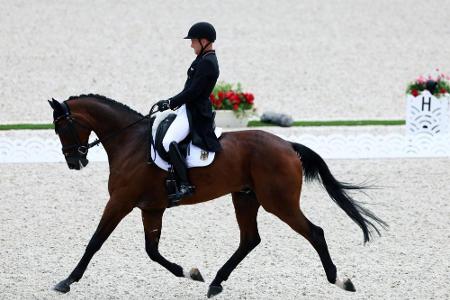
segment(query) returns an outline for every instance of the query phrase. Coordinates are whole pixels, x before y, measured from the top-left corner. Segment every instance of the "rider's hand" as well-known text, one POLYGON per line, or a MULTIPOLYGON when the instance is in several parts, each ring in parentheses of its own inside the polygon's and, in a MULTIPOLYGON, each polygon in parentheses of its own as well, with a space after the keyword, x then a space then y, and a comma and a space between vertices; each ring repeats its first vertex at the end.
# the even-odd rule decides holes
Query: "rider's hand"
POLYGON ((168 110, 170 108, 169 104, 169 100, 161 100, 157 102, 158 110, 162 112, 163 111, 168 110))

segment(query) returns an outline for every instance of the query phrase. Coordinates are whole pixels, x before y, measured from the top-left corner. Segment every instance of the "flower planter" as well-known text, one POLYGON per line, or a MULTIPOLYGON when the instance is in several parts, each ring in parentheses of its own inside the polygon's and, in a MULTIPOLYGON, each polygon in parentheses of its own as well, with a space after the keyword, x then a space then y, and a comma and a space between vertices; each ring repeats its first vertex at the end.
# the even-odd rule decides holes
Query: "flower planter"
POLYGON ((438 98, 431 94, 428 90, 425 90, 415 97, 412 95, 408 95, 406 99, 406 129, 408 134, 426 134, 432 136, 443 133, 448 133, 450 130, 449 121, 450 123, 450 112, 449 108, 450 96, 448 93, 444 94, 438 98))
MULTIPOLYGON (((443 134, 447 134, 450 130, 450 111, 449 107, 450 97, 450 76, 440 73, 434 78, 430 74, 427 78, 421 76, 409 84, 406 91, 407 95, 406 102, 406 126, 407 134, 434 136, 443 134)), ((438 68, 435 72, 439 72, 438 68)))
POLYGON ((234 128, 246 127, 250 116, 253 115, 254 109, 254 94, 242 91, 240 83, 238 83, 236 88, 231 84, 220 82, 214 87, 213 91, 210 95, 210 99, 212 106, 216 113, 215 122, 217 127, 234 128))
POLYGON ((215 122, 217 127, 232 128, 247 127, 248 122, 250 113, 250 111, 246 112, 245 114, 238 117, 236 115, 233 110, 216 110, 215 122))

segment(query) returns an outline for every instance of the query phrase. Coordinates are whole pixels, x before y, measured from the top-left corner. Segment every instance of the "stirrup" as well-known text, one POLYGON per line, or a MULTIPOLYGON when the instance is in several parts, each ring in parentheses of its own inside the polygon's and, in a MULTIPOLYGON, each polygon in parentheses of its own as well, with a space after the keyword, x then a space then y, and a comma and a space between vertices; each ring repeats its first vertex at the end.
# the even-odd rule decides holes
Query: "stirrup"
POLYGON ((195 187, 190 185, 181 184, 179 188, 173 193, 168 195, 169 205, 168 207, 178 206, 180 200, 182 199, 193 195, 195 190, 195 187))

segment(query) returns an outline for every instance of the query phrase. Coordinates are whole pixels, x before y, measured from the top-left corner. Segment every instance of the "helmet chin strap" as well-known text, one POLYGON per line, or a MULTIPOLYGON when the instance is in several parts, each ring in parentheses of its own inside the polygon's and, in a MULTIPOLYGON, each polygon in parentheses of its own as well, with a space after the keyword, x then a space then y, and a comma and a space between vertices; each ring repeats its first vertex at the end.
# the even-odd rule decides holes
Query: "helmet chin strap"
POLYGON ((201 42, 201 39, 198 39, 199 43, 201 46, 201 50, 199 54, 198 54, 199 56, 203 54, 205 50, 212 42, 207 41, 209 42, 204 46, 203 45, 201 42))

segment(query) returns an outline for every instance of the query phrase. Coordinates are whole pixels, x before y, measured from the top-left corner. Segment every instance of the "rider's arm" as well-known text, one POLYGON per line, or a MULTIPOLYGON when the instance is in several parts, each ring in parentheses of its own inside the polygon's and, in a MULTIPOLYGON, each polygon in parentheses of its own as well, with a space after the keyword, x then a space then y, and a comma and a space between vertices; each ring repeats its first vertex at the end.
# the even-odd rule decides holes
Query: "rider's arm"
POLYGON ((169 99, 170 101, 170 108, 174 109, 184 104, 196 99, 204 93, 205 89, 210 88, 212 82, 213 82, 217 79, 215 75, 214 66, 213 62, 207 59, 202 59, 198 66, 193 79, 191 85, 175 96, 169 99))

